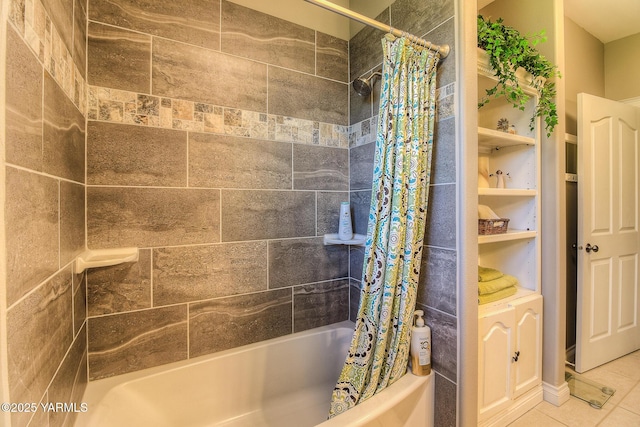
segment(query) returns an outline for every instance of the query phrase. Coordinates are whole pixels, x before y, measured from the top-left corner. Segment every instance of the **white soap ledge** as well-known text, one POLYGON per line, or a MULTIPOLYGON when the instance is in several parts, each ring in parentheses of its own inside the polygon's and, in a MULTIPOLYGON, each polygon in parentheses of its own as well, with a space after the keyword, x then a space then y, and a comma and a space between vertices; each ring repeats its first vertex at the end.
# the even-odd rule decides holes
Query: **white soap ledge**
POLYGON ((86 269, 91 268, 111 266, 123 263, 132 262, 137 262, 139 257, 138 247, 126 247, 124 248, 119 248, 92 250, 87 250, 77 257, 75 263, 75 273, 77 274, 81 273, 86 269))
POLYGON ((342 240, 338 238, 339 234, 336 233, 332 234, 324 234, 324 245, 328 245, 339 244, 345 245, 364 246, 366 239, 365 235, 358 234, 354 234, 352 239, 348 240, 342 240))

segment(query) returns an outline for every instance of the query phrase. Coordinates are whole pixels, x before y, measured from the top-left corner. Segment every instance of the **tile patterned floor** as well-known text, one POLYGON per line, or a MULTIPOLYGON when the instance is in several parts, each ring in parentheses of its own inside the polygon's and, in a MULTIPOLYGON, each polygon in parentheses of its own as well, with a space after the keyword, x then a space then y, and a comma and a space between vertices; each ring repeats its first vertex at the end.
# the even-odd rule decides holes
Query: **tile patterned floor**
POLYGON ((589 427, 593 426, 604 427, 640 427, 640 350, 582 374, 586 378, 616 389, 616 392, 601 409, 592 408, 589 404, 572 396, 569 401, 559 407, 546 402, 541 403, 514 422, 508 426, 513 427, 589 427))

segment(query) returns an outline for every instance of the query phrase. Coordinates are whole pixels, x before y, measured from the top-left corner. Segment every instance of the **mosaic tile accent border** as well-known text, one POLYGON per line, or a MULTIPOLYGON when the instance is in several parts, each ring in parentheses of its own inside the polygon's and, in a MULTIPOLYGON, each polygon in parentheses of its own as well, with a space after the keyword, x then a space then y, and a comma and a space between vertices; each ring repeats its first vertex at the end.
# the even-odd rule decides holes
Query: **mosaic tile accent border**
POLYGON ((86 116, 86 87, 85 80, 73 60, 58 31, 53 24, 42 3, 38 0, 12 0, 10 9, 9 18, 32 51, 45 68, 49 72, 82 114, 86 116))
POLYGON ((182 130, 238 136, 260 139, 344 148, 348 148, 349 127, 290 117, 270 114, 164 97, 94 86, 88 86, 88 119, 94 120, 182 130))
MULTIPOLYGON (((354 124, 349 127, 349 146, 351 148, 367 144, 375 141, 378 121, 378 117, 375 116, 354 124)), ((454 107, 455 83, 451 83, 436 90, 436 97, 437 101, 436 110, 436 121, 443 120, 455 115, 454 107)))

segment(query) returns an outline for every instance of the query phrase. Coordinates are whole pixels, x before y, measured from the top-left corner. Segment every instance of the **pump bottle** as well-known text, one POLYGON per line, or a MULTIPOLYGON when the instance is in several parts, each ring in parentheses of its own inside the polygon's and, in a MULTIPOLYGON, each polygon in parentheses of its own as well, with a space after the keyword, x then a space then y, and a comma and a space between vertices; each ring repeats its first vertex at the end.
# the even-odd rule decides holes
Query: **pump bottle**
POLYGON ((425 313, 421 310, 416 310, 414 313, 415 325, 412 327, 411 336, 410 352, 411 356, 411 369, 413 374, 419 376, 425 376, 430 374, 431 370, 431 332, 430 327, 426 326, 423 317, 425 313))

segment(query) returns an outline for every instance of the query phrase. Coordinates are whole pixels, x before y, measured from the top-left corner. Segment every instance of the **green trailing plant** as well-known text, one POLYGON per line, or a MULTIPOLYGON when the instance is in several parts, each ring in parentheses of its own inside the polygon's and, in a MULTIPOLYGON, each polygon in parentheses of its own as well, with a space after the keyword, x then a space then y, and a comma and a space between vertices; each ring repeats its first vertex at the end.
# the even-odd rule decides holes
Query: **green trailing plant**
POLYGON ((478 103, 478 108, 484 106, 493 98, 504 97, 514 107, 523 111, 530 97, 522 87, 516 72, 520 67, 531 74, 531 79, 526 83, 538 91, 539 99, 529 126, 534 129, 536 116, 544 119, 547 136, 551 134, 558 122, 558 118, 555 100, 556 96, 556 89, 555 84, 551 79, 555 77, 561 77, 557 67, 540 54, 535 47, 538 43, 546 41, 544 31, 529 38, 523 36, 514 28, 504 25, 501 18, 493 22, 478 14, 478 47, 486 51, 491 66, 495 71, 497 83, 494 87, 486 90, 486 94, 478 103))

